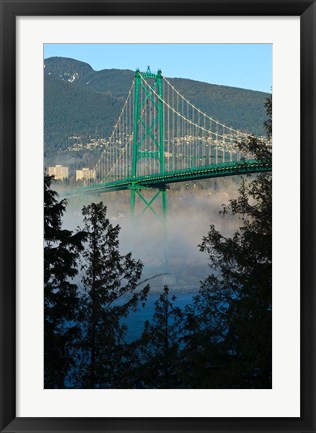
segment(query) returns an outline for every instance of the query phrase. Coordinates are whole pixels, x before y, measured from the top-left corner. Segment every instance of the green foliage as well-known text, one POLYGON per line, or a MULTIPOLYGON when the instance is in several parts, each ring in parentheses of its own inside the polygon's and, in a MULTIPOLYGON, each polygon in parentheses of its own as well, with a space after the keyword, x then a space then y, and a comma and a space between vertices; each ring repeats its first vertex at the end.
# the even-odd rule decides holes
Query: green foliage
MULTIPOLYGON (((272 180, 271 173, 264 173, 252 178, 243 179, 237 198, 230 201, 229 205, 223 207, 222 216, 229 214, 240 220, 240 228, 230 237, 224 237, 212 224, 208 233, 202 240, 200 250, 208 254, 213 273, 203 281, 200 292, 195 299, 193 307, 188 308, 188 317, 191 322, 186 324, 190 334, 187 338, 188 351, 187 362, 195 372, 203 367, 207 380, 207 386, 218 382, 218 387, 251 388, 270 388, 272 377, 272 180), (198 357, 190 358, 190 352, 194 346, 200 348, 198 357)), ((253 137, 239 146, 249 151, 259 160, 271 163, 271 146, 253 137)), ((268 112, 270 116, 272 112, 270 108, 268 112)), ((197 375, 193 373, 195 381, 197 375)))
POLYGON ((147 286, 141 290, 137 290, 143 267, 141 262, 133 259, 131 253, 120 255, 118 235, 120 228, 111 224, 106 216, 106 207, 101 202, 84 206, 82 210, 87 241, 86 247, 83 253, 83 281, 85 292, 82 314, 87 329, 86 338, 82 345, 86 351, 86 363, 82 386, 92 388, 120 387, 124 377, 125 361, 125 350, 124 337, 127 327, 121 324, 121 319, 127 316, 131 310, 136 311, 139 302, 145 302, 149 287, 147 286))
POLYGON ((44 181, 44 305, 44 332, 45 388, 63 388, 66 376, 74 361, 72 355, 73 343, 80 337, 79 327, 75 324, 78 310, 78 295, 77 286, 73 283, 73 279, 77 274, 77 262, 79 254, 83 247, 84 233, 80 232, 74 233, 62 228, 62 217, 66 209, 66 200, 58 201, 58 194, 51 187, 53 176, 45 176, 44 181))
POLYGON ((271 96, 267 98, 265 102, 265 107, 267 112, 268 118, 264 123, 264 124, 268 138, 271 138, 272 136, 272 96, 271 96))
POLYGON ((139 352, 140 366, 134 373, 142 388, 181 388, 179 375, 180 367, 180 331, 182 315, 180 309, 174 306, 175 296, 170 296, 169 289, 166 285, 163 292, 155 303, 155 309, 152 323, 146 321, 144 329, 137 348, 139 352))

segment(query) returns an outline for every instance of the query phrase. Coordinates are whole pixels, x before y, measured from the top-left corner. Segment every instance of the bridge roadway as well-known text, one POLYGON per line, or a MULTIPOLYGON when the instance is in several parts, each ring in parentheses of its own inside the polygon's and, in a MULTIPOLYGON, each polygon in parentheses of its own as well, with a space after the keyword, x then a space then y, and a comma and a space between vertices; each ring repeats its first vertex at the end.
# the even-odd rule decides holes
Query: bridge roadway
POLYGON ((166 172, 162 174, 158 173, 132 178, 127 178, 120 180, 95 184, 89 186, 78 188, 68 191, 68 195, 74 195, 79 193, 90 192, 102 193, 107 192, 132 189, 132 187, 143 188, 147 188, 166 189, 168 184, 172 183, 228 176, 267 172, 272 170, 271 164, 265 162, 261 162, 254 160, 245 160, 247 161, 221 163, 200 167, 194 167, 178 170, 166 172))
POLYGON ((267 162, 261 162, 254 160, 236 162, 228 162, 209 165, 201 167, 192 167, 180 170, 171 171, 163 173, 155 173, 144 176, 139 176, 135 178, 128 178, 109 182, 105 182, 82 187, 67 191, 68 195, 74 195, 86 192, 94 192, 99 193, 126 190, 136 186, 139 188, 149 188, 166 189, 169 183, 183 182, 192 180, 207 179, 217 177, 232 176, 237 175, 268 172, 272 170, 272 166, 267 162))

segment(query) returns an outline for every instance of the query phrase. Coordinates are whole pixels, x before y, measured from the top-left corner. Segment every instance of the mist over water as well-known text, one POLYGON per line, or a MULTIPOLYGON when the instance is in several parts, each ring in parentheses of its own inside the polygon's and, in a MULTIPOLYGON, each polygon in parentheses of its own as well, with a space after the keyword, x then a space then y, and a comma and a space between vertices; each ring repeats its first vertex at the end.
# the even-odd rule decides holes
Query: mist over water
MULTIPOLYGON (((148 283, 151 287, 145 307, 139 306, 138 312, 132 312, 121 321, 127 326, 126 341, 130 342, 140 337, 146 320, 151 321, 154 313, 155 303, 163 292, 164 285, 168 285, 171 294, 176 296, 175 305, 183 309, 188 304, 192 301, 193 296, 197 294, 202 280, 210 274, 209 261, 207 254, 200 252, 198 246, 207 234, 212 223, 224 235, 232 235, 240 224, 239 220, 228 215, 223 216, 219 214, 223 204, 228 204, 229 200, 237 196, 241 178, 236 176, 202 181, 171 185, 167 193, 167 267, 165 261, 165 249, 163 225, 161 220, 162 214, 161 196, 154 202, 153 207, 158 217, 148 208, 140 217, 132 220, 130 205, 130 191, 120 191, 108 193, 96 194, 85 193, 78 196, 68 197, 68 206, 63 218, 63 227, 74 231, 78 227, 83 228, 82 207, 93 202, 97 203, 101 201, 107 206, 107 216, 113 226, 118 224, 121 228, 119 236, 121 255, 131 252, 134 259, 141 260, 144 266, 139 289, 148 283)), ((138 196, 134 214, 138 215, 143 211, 145 204, 138 196)), ((142 190, 142 194, 148 202, 157 191, 148 191, 142 190)), ((81 291, 80 271, 76 282, 81 291)), ((57 184, 60 196, 63 199, 62 186, 57 184)))
MULTIPOLYGON (((142 281, 150 279, 151 292, 162 292, 164 285, 168 285, 172 293, 197 292, 201 281, 210 273, 209 260, 206 254, 200 252, 198 246, 202 241, 203 236, 207 235, 210 225, 214 223, 216 227, 224 236, 233 233, 239 225, 239 221, 228 216, 219 215, 222 205, 228 203, 230 199, 236 196, 240 178, 229 178, 211 179, 201 182, 171 185, 167 193, 167 265, 166 267, 164 235, 162 220, 161 200, 160 195, 154 203, 153 207, 158 217, 148 208, 141 217, 137 217, 143 210, 145 206, 143 201, 138 196, 135 209, 136 218, 132 222, 130 207, 130 191, 122 191, 92 195, 86 193, 68 199, 69 203, 64 218, 64 227, 73 230, 77 227, 83 227, 81 211, 83 205, 102 201, 107 207, 108 217, 113 225, 119 224, 121 228, 119 237, 120 243, 120 251, 123 255, 131 251, 134 259, 140 259, 144 265, 142 281)), ((141 191, 148 201, 152 198, 156 191, 141 191)))

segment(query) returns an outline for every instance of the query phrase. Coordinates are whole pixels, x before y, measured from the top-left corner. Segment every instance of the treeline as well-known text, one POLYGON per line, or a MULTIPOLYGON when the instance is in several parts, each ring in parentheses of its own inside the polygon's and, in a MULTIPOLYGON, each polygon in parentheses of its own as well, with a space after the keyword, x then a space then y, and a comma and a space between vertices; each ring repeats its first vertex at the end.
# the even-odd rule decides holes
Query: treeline
MULTIPOLYGON (((199 246, 200 251, 208 255, 211 271, 190 304, 181 310, 175 304, 175 298, 166 286, 155 304, 153 319, 144 323, 142 335, 133 342, 126 341, 127 326, 123 319, 145 306, 150 287, 141 283, 143 264, 129 253, 125 255, 120 254, 118 237, 120 228, 110 223, 103 203, 93 203, 82 208, 83 228, 76 231, 62 229, 62 217, 66 209, 67 200, 61 200, 51 186, 52 178, 45 176, 44 221, 45 364, 45 388, 271 388, 272 384, 272 178, 270 172, 242 179, 238 197, 230 201, 221 211, 223 218, 228 214, 240 219, 240 227, 231 237, 225 237, 212 225, 199 246)), ((246 143, 240 144, 241 149, 251 152, 257 159, 271 164, 271 147, 251 136, 246 143)), ((270 98, 266 103, 269 119, 265 124, 269 137, 272 132, 271 116, 272 107, 270 98)))

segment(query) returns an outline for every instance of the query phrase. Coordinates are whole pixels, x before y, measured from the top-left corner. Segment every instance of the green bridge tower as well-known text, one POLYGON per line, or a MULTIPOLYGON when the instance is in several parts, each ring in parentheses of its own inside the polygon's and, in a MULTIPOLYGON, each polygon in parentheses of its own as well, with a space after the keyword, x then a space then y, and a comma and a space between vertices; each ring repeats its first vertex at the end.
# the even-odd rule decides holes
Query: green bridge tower
MULTIPOLYGON (((163 79, 161 70, 158 70, 157 74, 151 72, 149 66, 146 72, 140 72, 138 68, 135 74, 135 89, 134 112, 132 164, 132 179, 136 179, 139 174, 139 167, 145 162, 155 161, 156 172, 163 174, 165 169, 164 162, 164 136, 163 113, 163 79), (146 115, 147 112, 150 111, 151 115, 146 115)), ((166 223, 167 211, 166 188, 165 184, 161 184, 154 188, 140 185, 132 181, 130 186, 131 192, 131 215, 135 221, 135 208, 136 196, 138 196, 145 205, 141 213, 143 213, 148 209, 162 222, 164 243, 164 255, 165 269, 167 272, 168 264, 167 224, 166 223), (153 189, 153 196, 149 201, 141 191, 145 189, 153 189), (161 216, 152 205, 161 198, 162 214, 161 216)))

